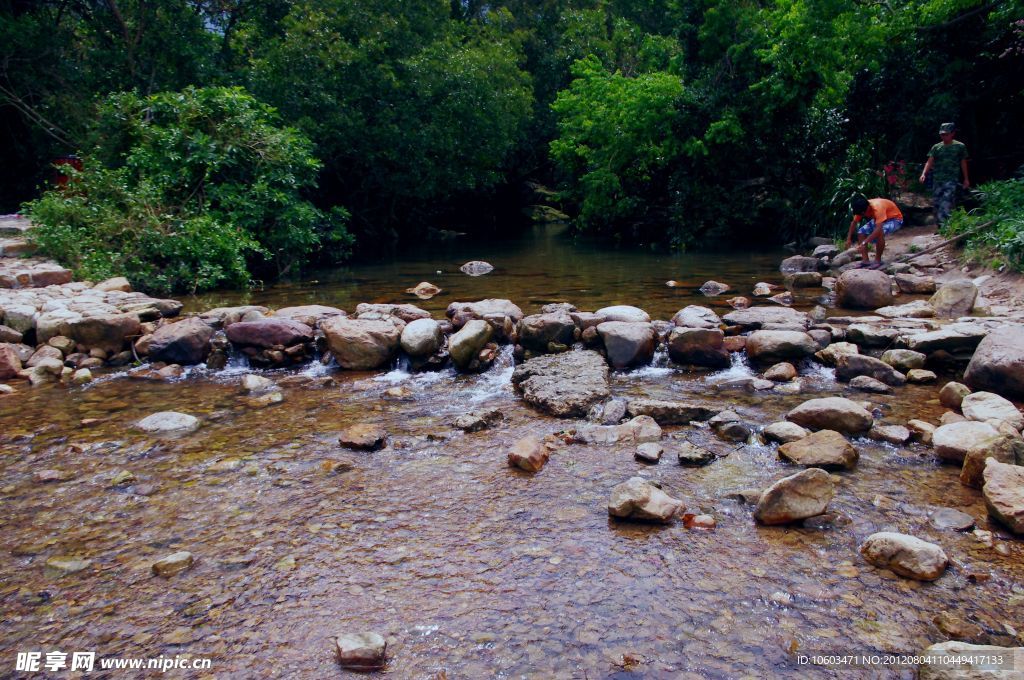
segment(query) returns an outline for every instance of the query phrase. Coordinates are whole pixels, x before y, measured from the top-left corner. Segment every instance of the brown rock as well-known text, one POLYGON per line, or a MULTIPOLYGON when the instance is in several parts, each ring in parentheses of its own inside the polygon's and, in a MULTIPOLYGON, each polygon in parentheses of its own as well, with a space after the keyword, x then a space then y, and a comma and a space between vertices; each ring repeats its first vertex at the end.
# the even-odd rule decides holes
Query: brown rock
POLYGON ((507 457, 509 465, 528 472, 539 472, 549 459, 549 452, 540 439, 533 437, 526 437, 516 442, 508 452, 507 457))
POLYGON ((840 433, 830 430, 821 430, 798 440, 780 446, 778 451, 779 457, 796 464, 806 467, 816 467, 829 470, 852 469, 856 464, 859 456, 856 450, 840 433))
POLYGON ((341 432, 339 439, 340 444, 349 448, 373 451, 379 450, 385 446, 387 438, 387 433, 380 425, 366 424, 357 424, 347 428, 341 432))

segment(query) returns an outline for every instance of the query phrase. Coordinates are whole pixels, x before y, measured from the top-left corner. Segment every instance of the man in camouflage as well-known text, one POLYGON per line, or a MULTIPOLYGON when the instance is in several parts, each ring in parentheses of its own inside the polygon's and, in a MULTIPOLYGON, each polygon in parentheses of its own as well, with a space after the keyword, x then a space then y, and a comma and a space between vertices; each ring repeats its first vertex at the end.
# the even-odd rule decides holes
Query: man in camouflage
POLYGON ((968 153, 965 144, 954 139, 956 129, 954 123, 942 123, 939 134, 942 141, 932 146, 920 178, 921 183, 925 183, 928 173, 932 172, 933 205, 938 225, 944 226, 955 206, 959 188, 968 189, 970 185, 967 164, 968 153))

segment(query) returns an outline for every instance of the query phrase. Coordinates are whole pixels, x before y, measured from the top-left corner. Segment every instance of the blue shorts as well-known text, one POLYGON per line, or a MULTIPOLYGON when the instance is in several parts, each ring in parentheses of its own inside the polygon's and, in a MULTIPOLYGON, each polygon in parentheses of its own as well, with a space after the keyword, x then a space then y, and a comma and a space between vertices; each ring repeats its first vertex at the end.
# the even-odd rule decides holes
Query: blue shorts
MULTIPOLYGON (((903 225, 903 220, 896 218, 892 218, 882 223, 882 230, 884 235, 888 236, 900 229, 903 225)), ((875 221, 867 221, 858 229, 857 234, 866 236, 871 234, 875 228, 875 221)))

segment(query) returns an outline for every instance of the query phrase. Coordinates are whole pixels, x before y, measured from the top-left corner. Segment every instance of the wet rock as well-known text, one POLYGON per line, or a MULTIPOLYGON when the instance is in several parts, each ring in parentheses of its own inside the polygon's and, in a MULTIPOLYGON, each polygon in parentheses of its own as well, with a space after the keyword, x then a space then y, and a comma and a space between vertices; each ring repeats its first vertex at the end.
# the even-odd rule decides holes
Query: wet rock
POLYGON ((602 444, 629 443, 636 444, 652 442, 657 442, 661 439, 662 433, 660 426, 651 418, 647 416, 638 416, 622 424, 609 426, 589 424, 582 424, 576 431, 576 439, 581 442, 591 444, 602 444))
POLYGON ((453 302, 446 308, 446 315, 451 321, 455 328, 460 328, 468 321, 474 319, 507 318, 513 323, 517 323, 524 315, 521 309, 508 299, 485 299, 477 302, 453 302))
POLYGON ((276 384, 271 380, 265 377, 252 374, 247 374, 241 378, 241 388, 244 393, 255 394, 264 393, 276 389, 276 384))
POLYGON ((954 354, 974 351, 988 334, 987 330, 978 324, 968 323, 953 323, 934 331, 929 331, 906 336, 905 343, 907 348, 931 355, 939 350, 954 354))
POLYGON ((653 357, 657 338, 651 323, 638 322, 608 321, 598 325, 597 330, 603 342, 609 362, 613 368, 620 369, 649 363, 653 357))
POLYGON ((62 334, 72 338, 78 343, 90 348, 102 349, 110 353, 120 352, 128 338, 140 335, 141 328, 138 316, 134 314, 107 314, 81 318, 68 324, 67 332, 62 334))
POLYGON ((881 307, 874 312, 880 316, 891 319, 908 318, 931 318, 935 316, 935 311, 930 304, 921 300, 911 302, 901 305, 881 307))
POLYGON ((937 374, 932 371, 923 369, 909 369, 906 374, 907 382, 911 384, 925 384, 935 382, 938 378, 937 374))
POLYGON ((475 411, 458 417, 454 422, 455 427, 469 433, 481 431, 492 427, 503 420, 504 416, 501 410, 496 408, 475 411))
POLYGON ((828 244, 823 244, 816 246, 812 253, 812 257, 819 259, 833 257, 840 252, 838 247, 830 243, 828 244))
POLYGON ((360 423, 346 428, 339 434, 339 443, 343 446, 354 449, 372 451, 381 450, 387 443, 387 431, 379 425, 364 423, 360 423))
POLYGON ((888 275, 878 270, 860 269, 853 269, 844 272, 839 276, 836 286, 837 304, 843 307, 855 309, 877 309, 891 304, 893 300, 891 281, 888 275))
POLYGON ((724 498, 735 501, 738 503, 745 505, 756 505, 760 499, 763 490, 757 489, 743 489, 738 491, 725 494, 724 498))
POLYGON ((785 362, 781 362, 768 368, 764 374, 764 379, 780 382, 787 382, 797 377, 797 370, 791 363, 785 362))
POLYGON ((821 264, 819 258, 795 255, 787 258, 782 261, 780 265, 780 272, 784 274, 789 274, 803 272, 817 272, 821 264))
POLYGON ((951 508, 940 508, 932 514, 930 519, 933 526, 938 529, 943 530, 967 531, 974 528, 975 524, 974 518, 970 515, 964 512, 951 508))
POLYGON ((408 355, 415 358, 430 356, 439 350, 445 340, 439 323, 432 319, 425 318, 412 320, 403 329, 400 336, 400 346, 408 355))
POLYGON ((84 559, 71 556, 56 556, 46 559, 44 573, 49 578, 59 578, 71 574, 83 571, 91 566, 92 560, 84 559))
POLYGON ((964 398, 971 393, 970 388, 960 383, 951 381, 944 385, 939 394, 939 400, 942 405, 948 408, 959 409, 964 398))
POLYGON ((596 404, 588 411, 587 418, 590 421, 605 425, 612 425, 617 424, 626 416, 628 403, 625 399, 615 398, 600 404, 596 404))
POLYGON ((519 323, 519 341, 522 346, 529 350, 540 353, 548 352, 551 344, 571 346, 574 341, 577 330, 575 323, 566 311, 526 316, 519 323))
POLYGON ((751 301, 746 297, 740 296, 736 296, 726 300, 727 304, 728 304, 734 309, 746 309, 750 307, 751 301))
POLYGON ((664 449, 661 444, 654 442, 649 442, 638 445, 634 454, 634 458, 638 461, 650 464, 655 464, 659 462, 664 449))
POLYGON ((429 299, 441 292, 442 289, 431 283, 424 281, 411 288, 405 290, 405 292, 415 295, 421 299, 429 299))
POLYGON ((185 551, 179 551, 165 557, 152 564, 152 574, 165 578, 170 578, 182 572, 192 568, 194 561, 192 553, 185 551))
POLYGON ((91 372, 88 368, 82 368, 75 371, 72 376, 71 381, 73 385, 81 386, 89 383, 93 380, 93 376, 91 372))
POLYGON ((830 470, 852 469, 860 458, 856 450, 840 433, 830 430, 821 430, 799 440, 781 445, 778 451, 780 458, 805 467, 814 467, 830 470))
POLYGON ((706 465, 714 461, 716 456, 711 452, 690 442, 682 442, 677 451, 677 457, 679 465, 688 466, 701 466, 706 465))
POLYGON ((728 291, 730 288, 727 284, 721 283, 713 280, 709 280, 702 285, 699 289, 700 292, 706 296, 716 296, 728 291))
POLYGON ((198 364, 205 361, 211 350, 210 341, 214 333, 213 328, 197 317, 191 317, 182 321, 161 326, 148 338, 145 350, 151 360, 182 365, 198 364))
POLYGON ((980 444, 985 443, 999 436, 998 432, 988 424, 971 421, 963 421, 943 425, 936 429, 932 436, 932 443, 937 457, 941 460, 962 464, 968 451, 980 444))
POLYGON ((987 460, 991 458, 1001 463, 1011 465, 1024 465, 1024 441, 1012 435, 1001 435, 991 439, 985 440, 972 447, 966 452, 960 476, 961 483, 972 488, 981 489, 984 484, 984 479, 983 475, 987 460))
POLYGON ((931 620, 941 632, 946 636, 953 639, 964 641, 978 640, 985 635, 984 630, 980 627, 968 622, 952 613, 948 611, 942 611, 931 620))
POLYGON ((693 421, 707 421, 719 412, 713 408, 688 402, 660 400, 641 398, 628 401, 627 412, 632 416, 650 416, 658 423, 662 425, 687 424, 693 421))
POLYGON ((320 322, 329 318, 348 315, 345 311, 335 307, 313 304, 311 305, 304 305, 287 307, 276 310, 273 314, 275 318, 280 318, 292 320, 315 329, 319 326, 320 322))
MULTIPOLYGON (((931 645, 920 653, 924 660, 918 667, 918 680, 1010 680, 1018 674, 1018 670, 1008 670, 1006 665, 995 665, 990 662, 995 657, 1001 657, 1007 661, 1024 657, 1024 648, 1016 648, 971 644, 959 641, 949 641, 931 645)), ((1014 664, 1013 669, 1019 669, 1019 664, 1014 664)))
POLYGON ((935 311, 935 316, 939 318, 954 319, 969 315, 974 307, 979 291, 972 281, 965 279, 950 282, 942 285, 928 301, 935 311))
POLYGON ((465 263, 459 268, 463 273, 474 277, 484 275, 491 272, 495 268, 491 264, 484 261, 470 261, 465 263))
POLYGON ((927 276, 922 276, 905 273, 898 273, 894 275, 895 281, 901 292, 905 294, 930 294, 936 292, 936 284, 934 278, 927 276))
POLYGON ((1024 326, 1002 327, 993 331, 980 342, 964 374, 964 381, 976 389, 992 391, 1006 397, 1020 399, 1024 398, 1024 326))
POLYGON ((507 453, 508 465, 529 472, 539 472, 549 459, 549 452, 546 446, 537 437, 526 437, 517 441, 507 453))
POLYGON ((627 481, 614 487, 608 505, 608 511, 611 516, 617 518, 660 523, 668 523, 681 507, 682 502, 670 496, 641 477, 632 477, 627 481))
POLYGON ((747 336, 746 349, 749 358, 753 361, 760 363, 773 363, 790 359, 800 359, 813 354, 817 351, 817 346, 813 339, 805 332, 795 331, 769 330, 758 330, 747 336))
POLYGON ((817 272, 793 272, 785 275, 784 280, 787 287, 792 288, 800 288, 821 287, 823 279, 821 274, 817 272))
POLYGON ((815 357, 822 363, 828 366, 835 366, 840 356, 848 354, 859 354, 859 348, 855 344, 847 342, 836 342, 829 345, 825 348, 815 353, 815 357))
POLYGON ((360 633, 345 633, 338 636, 335 640, 335 651, 338 662, 344 668, 360 671, 380 670, 385 664, 387 643, 384 637, 374 632, 362 632, 360 633))
POLYGON ((961 415, 947 410, 940 418, 940 425, 945 425, 962 422, 966 422, 967 419, 961 415))
POLYGON ((1003 420, 1016 430, 1021 430, 1024 425, 1024 415, 1008 400, 996 394, 988 392, 977 392, 964 396, 961 402, 960 407, 963 414, 969 420, 984 422, 992 420, 1003 420))
POLYGON ((351 370, 371 370, 388 365, 398 348, 403 328, 389 321, 340 317, 332 317, 320 323, 326 337, 328 347, 340 367, 351 370))
POLYGON ((893 389, 884 383, 871 377, 864 375, 854 377, 850 380, 849 384, 852 389, 864 392, 880 394, 888 394, 893 392, 893 389))
POLYGON ((841 380, 851 380, 858 376, 867 376, 891 386, 903 386, 906 382, 906 377, 886 363, 869 356, 858 354, 845 354, 837 358, 836 365, 836 377, 841 380))
POLYGON ((868 435, 871 439, 901 446, 906 444, 911 438, 911 431, 906 427, 898 425, 876 425, 869 431, 868 435))
POLYGON ((484 320, 474 319, 466 322, 459 331, 449 337, 449 352, 452 360, 458 369, 465 371, 473 370, 474 364, 480 352, 490 340, 493 333, 492 326, 484 320))
POLYGON ((914 369, 922 369, 927 358, 925 354, 903 349, 892 349, 884 352, 881 356, 880 360, 891 366, 898 371, 905 372, 914 369))
POLYGON ((850 518, 844 515, 836 513, 826 513, 801 520, 800 525, 805 529, 821 531, 832 529, 841 526, 849 525, 851 522, 850 518))
POLYGON ((804 428, 794 423, 782 421, 771 424, 763 429, 762 434, 766 440, 784 444, 800 440, 808 436, 810 432, 804 428))
POLYGON ((834 487, 830 474, 819 468, 810 468, 777 481, 763 491, 757 502, 753 517, 762 524, 775 525, 791 523, 824 513, 834 494, 834 487))
POLYGON ((755 296, 767 296, 771 295, 773 290, 773 286, 765 282, 757 282, 754 287, 752 293, 755 296))
POLYGON ((787 291, 767 298, 769 301, 779 305, 788 306, 793 304, 794 298, 790 292, 787 291))
POLYGON ((381 303, 359 303, 355 310, 356 317, 360 319, 392 321, 400 326, 422 318, 430 318, 430 313, 416 306, 409 304, 381 303))
POLYGON ((23 367, 22 362, 17 351, 10 343, 0 344, 0 380, 8 380, 17 377, 23 367))
POLYGON ((610 395, 607 363, 602 356, 592 351, 575 351, 566 353, 536 357, 516 367, 512 377, 513 385, 527 403, 552 415, 560 417, 583 417, 594 404, 606 400, 610 395))
POLYGON ((707 530, 714 529, 717 523, 712 515, 704 514, 690 514, 688 513, 683 515, 683 520, 684 526, 688 529, 703 529, 707 530))
POLYGON ((869 536, 860 546, 859 551, 866 561, 879 568, 888 569, 901 576, 922 581, 931 581, 937 579, 944 573, 949 561, 941 547, 906 534, 891 532, 879 532, 869 536))
POLYGON ((831 429, 844 434, 859 434, 867 431, 872 427, 873 419, 870 413, 857 403, 841 397, 829 397, 807 400, 786 414, 786 419, 811 430, 831 429))
POLYGON ((1016 534, 1024 534, 1024 466, 1004 464, 990 458, 986 462, 983 475, 984 481, 982 492, 989 515, 997 520, 1016 534))
POLYGON ((746 336, 726 336, 723 341, 723 348, 730 353, 733 352, 745 351, 746 343, 746 336))
POLYGON ((676 327, 671 331, 668 341, 668 349, 670 358, 676 363, 717 368, 722 368, 730 365, 730 358, 729 353, 724 346, 724 333, 716 328, 704 328, 676 327))
POLYGON ((152 434, 183 434, 195 431, 200 425, 199 419, 192 415, 170 411, 151 414, 136 424, 137 428, 152 434))
POLYGON ((648 313, 641 309, 634 306, 626 305, 616 305, 599 309, 594 313, 599 317, 603 318, 606 321, 631 322, 641 323, 650 321, 650 317, 648 313))
POLYGON ((670 321, 676 326, 690 328, 719 329, 721 322, 720 317, 712 310, 706 307, 694 305, 690 305, 678 311, 670 321))
POLYGON ((251 347, 266 349, 285 347, 312 342, 313 338, 313 330, 308 326, 292 319, 270 317, 251 321, 242 321, 227 326, 226 333, 228 340, 234 345, 242 347, 251 347))
POLYGON ((721 412, 709 420, 709 424, 718 436, 726 441, 739 442, 747 441, 753 433, 753 428, 742 420, 735 412, 726 410, 721 412))
POLYGON ((810 319, 806 313, 783 307, 752 307, 744 310, 737 310, 726 314, 723 318, 724 323, 731 326, 739 326, 742 331, 753 331, 761 329, 778 330, 792 330, 805 331, 810 325, 810 319))
POLYGON ((923 420, 915 419, 907 421, 907 427, 911 434, 911 439, 926 445, 931 445, 933 434, 937 427, 923 420))

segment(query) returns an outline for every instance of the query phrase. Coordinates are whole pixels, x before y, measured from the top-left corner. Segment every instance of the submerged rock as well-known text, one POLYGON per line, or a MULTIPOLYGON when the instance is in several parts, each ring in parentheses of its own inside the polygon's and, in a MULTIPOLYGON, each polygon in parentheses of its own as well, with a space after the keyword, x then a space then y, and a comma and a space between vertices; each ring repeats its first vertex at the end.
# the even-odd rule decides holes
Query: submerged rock
POLYGON ((179 551, 165 557, 152 564, 152 570, 153 574, 165 578, 170 578, 192 567, 194 563, 194 558, 191 552, 185 551, 179 551))
POLYGON ((594 404, 602 402, 610 396, 608 365, 601 355, 592 351, 575 351, 565 353, 536 357, 516 367, 512 376, 513 385, 527 403, 557 417, 584 417, 594 404))
POLYGON ((686 466, 701 466, 706 465, 715 460, 716 456, 711 452, 690 442, 682 442, 679 447, 677 453, 678 464, 686 466))
POLYGON ((941 547, 909 535, 892 532, 878 532, 871 535, 861 544, 859 551, 866 561, 879 568, 888 569, 901 576, 922 581, 931 581, 937 579, 944 573, 949 561, 941 547))
POLYGON ((335 640, 335 650, 338 662, 344 668, 361 671, 367 671, 381 669, 385 664, 387 643, 384 637, 374 632, 363 632, 359 633, 345 633, 338 636, 335 640))
POLYGON ((199 419, 194 416, 177 412, 169 411, 151 414, 137 423, 137 427, 142 430, 153 434, 187 433, 195 431, 199 426, 199 419))
POLYGON ((811 468, 776 481, 761 493, 755 509, 754 518, 759 522, 766 525, 787 524, 825 513, 834 493, 833 482, 828 473, 819 468, 811 468))
POLYGON ((681 501, 670 496, 641 477, 632 477, 627 481, 614 487, 608 504, 608 512, 613 517, 625 519, 663 523, 669 522, 682 505, 681 501))
POLYGON ((408 289, 404 292, 416 295, 419 299, 429 299, 441 292, 442 289, 431 283, 424 281, 411 288, 408 289))
POLYGON ((855 448, 838 432, 830 430, 821 430, 803 438, 780 446, 778 451, 779 457, 796 464, 806 467, 814 467, 830 470, 852 469, 857 463, 859 455, 855 448))
POLYGON ((1016 680, 1020 666, 1019 662, 1013 661, 1024 658, 1024 646, 1015 648, 973 644, 959 641, 949 641, 928 646, 921 654, 923 661, 918 667, 918 680, 1016 680), (993 663, 998 658, 1002 658, 1005 663, 999 664, 993 663))
POLYGON ((945 530, 966 531, 972 529, 975 525, 975 521, 972 516, 964 512, 951 508, 941 508, 931 515, 931 522, 934 527, 941 530, 945 530))

